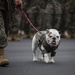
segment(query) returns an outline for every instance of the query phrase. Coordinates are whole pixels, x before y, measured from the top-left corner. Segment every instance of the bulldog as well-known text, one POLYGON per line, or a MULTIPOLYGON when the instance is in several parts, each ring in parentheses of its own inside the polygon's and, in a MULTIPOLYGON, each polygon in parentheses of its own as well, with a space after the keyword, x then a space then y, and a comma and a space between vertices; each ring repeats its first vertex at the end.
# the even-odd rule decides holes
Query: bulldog
POLYGON ((56 53, 56 49, 57 49, 60 43, 60 36, 59 32, 55 29, 46 29, 46 31, 40 31, 41 33, 38 32, 33 36, 32 41, 32 47, 33 57, 33 61, 37 61, 37 58, 36 51, 39 46, 40 52, 39 59, 42 60, 47 63, 55 63, 54 58, 56 53), (51 57, 51 58, 50 59, 50 57, 51 57))

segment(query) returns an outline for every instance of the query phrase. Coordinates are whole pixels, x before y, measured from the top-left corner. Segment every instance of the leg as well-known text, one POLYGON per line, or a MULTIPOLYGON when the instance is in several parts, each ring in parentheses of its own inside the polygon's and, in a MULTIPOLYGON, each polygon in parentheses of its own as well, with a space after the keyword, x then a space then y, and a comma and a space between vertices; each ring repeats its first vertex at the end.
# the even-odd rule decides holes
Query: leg
POLYGON ((50 63, 55 63, 54 58, 55 57, 51 57, 50 63))
POLYGON ((54 57, 56 53, 57 52, 51 52, 51 58, 50 63, 55 63, 54 58, 54 57))
POLYGON ((41 61, 42 59, 47 63, 49 63, 49 55, 44 48, 42 44, 41 46, 42 52, 41 51, 40 57, 41 61))
POLYGON ((9 62, 4 52, 4 49, 7 45, 7 37, 5 32, 4 23, 3 17, 1 11, 0 14, 0 66, 5 66, 9 64, 9 62))
POLYGON ((33 61, 37 61, 36 50, 38 46, 38 43, 36 39, 36 35, 35 34, 32 40, 32 45, 33 57, 33 61))
POLYGON ((40 50, 39 59, 42 60, 43 60, 43 54, 40 50))
POLYGON ((47 63, 49 63, 49 57, 48 53, 45 53, 44 56, 44 61, 47 63))

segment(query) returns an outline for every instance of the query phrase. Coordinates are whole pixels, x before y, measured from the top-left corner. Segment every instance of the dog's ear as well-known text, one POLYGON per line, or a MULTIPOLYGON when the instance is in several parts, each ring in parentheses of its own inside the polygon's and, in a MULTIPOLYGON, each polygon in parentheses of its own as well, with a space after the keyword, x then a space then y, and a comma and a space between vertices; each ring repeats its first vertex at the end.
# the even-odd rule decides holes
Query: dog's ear
POLYGON ((60 35, 61 37, 61 31, 58 31, 60 35))
POLYGON ((46 33, 49 33, 49 29, 46 29, 46 33))

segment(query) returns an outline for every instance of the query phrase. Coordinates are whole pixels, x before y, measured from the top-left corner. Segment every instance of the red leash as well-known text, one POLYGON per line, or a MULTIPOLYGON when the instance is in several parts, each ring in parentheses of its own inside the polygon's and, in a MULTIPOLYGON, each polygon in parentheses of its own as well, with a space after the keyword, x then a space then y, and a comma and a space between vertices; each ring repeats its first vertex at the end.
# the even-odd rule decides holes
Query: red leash
POLYGON ((41 34, 41 32, 36 28, 34 26, 27 16, 25 12, 21 9, 20 10, 21 12, 30 24, 35 30, 41 34))

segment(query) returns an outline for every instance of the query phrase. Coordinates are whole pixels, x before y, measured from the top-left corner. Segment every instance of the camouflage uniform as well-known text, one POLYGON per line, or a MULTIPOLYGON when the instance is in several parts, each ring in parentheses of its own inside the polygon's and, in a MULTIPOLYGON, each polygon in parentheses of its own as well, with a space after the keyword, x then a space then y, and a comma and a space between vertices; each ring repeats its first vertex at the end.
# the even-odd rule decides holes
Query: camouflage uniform
POLYGON ((8 21, 9 23, 8 18, 7 12, 8 10, 8 5, 7 0, 0 0, 0 66, 8 65, 9 64, 8 60, 5 55, 4 53, 4 49, 7 45, 7 35, 6 35, 8 32, 8 28, 9 26, 8 21))
MULTIPOLYGON (((37 26, 38 28, 37 20, 38 8, 36 4, 37 4, 37 0, 27 0, 26 3, 26 7, 25 5, 26 9, 26 12, 30 20, 36 28, 37 26)), ((30 25, 28 22, 29 28, 30 33, 31 31, 35 31, 34 30, 30 25)))
POLYGON ((9 32, 8 40, 20 40, 20 34, 19 36, 18 32, 20 28, 20 24, 21 16, 18 10, 18 9, 15 8, 15 3, 14 5, 15 0, 9 0, 9 6, 10 4, 9 12, 10 18, 9 16, 10 20, 9 19, 11 26, 11 28, 9 32))
POLYGON ((69 1, 66 3, 67 8, 66 6, 66 17, 67 15, 66 20, 66 30, 69 36, 69 38, 70 38, 74 37, 75 39, 75 1, 73 0, 69 1), (74 36, 73 37, 73 35, 74 35, 74 36))
POLYGON ((10 19, 8 14, 9 14, 8 10, 9 12, 9 6, 10 8, 9 3, 11 3, 7 0, 0 0, 0 66, 4 66, 9 64, 9 62, 4 52, 4 49, 7 45, 7 40, 8 30, 9 30, 11 26, 10 26, 9 22, 12 22, 8 20, 10 19))
MULTIPOLYGON (((42 15, 41 11, 45 8, 46 3, 47 5, 46 0, 26 0, 25 3, 25 7, 24 5, 25 9, 23 10, 25 10, 30 20, 37 29, 41 30, 41 24, 42 26, 41 19, 41 13, 42 15)), ((26 23, 25 24, 27 25, 24 25, 30 29, 28 29, 29 31, 29 35, 32 36, 34 35, 30 35, 36 32, 30 25, 29 23, 25 21, 26 23)), ((25 27, 25 29, 26 29, 26 28, 25 27)))
MULTIPOLYGON (((40 29, 40 24, 39 23, 41 22, 37 22, 41 20, 39 20, 41 17, 39 15, 42 10, 44 10, 46 5, 46 0, 32 0, 34 1, 30 1, 29 5, 27 6, 29 6, 27 11, 28 13, 28 15, 31 21, 35 26, 36 27, 40 29)), ((43 12, 44 12, 45 11, 43 11, 43 12)))
POLYGON ((65 16, 66 18, 65 11, 65 3, 62 2, 61 5, 62 14, 61 15, 61 22, 59 27, 59 31, 61 31, 61 32, 62 37, 65 29, 65 21, 66 23, 65 16))
MULTIPOLYGON (((8 23, 9 22, 7 18, 7 15, 4 15, 8 13, 6 11, 9 11, 5 9, 5 7, 2 6, 1 8, 1 2, 0 2, 0 38, 1 40, 0 40, 0 48, 4 48, 5 46, 7 46, 7 37, 6 34, 8 32, 7 29, 5 28, 7 24, 7 27, 8 27, 8 23), (7 32, 4 31, 7 31, 7 32)), ((0 0, 1 1, 1 0, 0 0)), ((4 4, 4 3, 3 4, 4 4)))
POLYGON ((61 4, 57 1, 59 0, 52 0, 54 7, 54 17, 53 24, 53 28, 60 30, 59 29, 61 21, 61 13, 62 15, 61 4))
POLYGON ((61 16, 62 12, 60 3, 58 2, 55 1, 57 0, 46 0, 47 2, 46 8, 45 9, 41 9, 43 10, 41 14, 42 19, 41 23, 42 29, 53 28, 59 29, 60 24, 61 20, 61 16))
MULTIPOLYGON (((20 31, 21 36, 23 36, 23 38, 29 38, 30 25, 29 24, 25 17, 21 14, 21 20, 20 25, 20 29, 21 33, 20 31)), ((28 8, 28 0, 22 0, 23 4, 23 9, 22 7, 23 10, 27 15, 28 16, 27 12, 26 12, 28 8)))
POLYGON ((41 30, 43 30, 47 29, 52 28, 53 18, 54 12, 54 8, 53 4, 51 0, 46 0, 46 5, 45 3, 44 8, 40 8, 40 14, 39 12, 40 16, 39 20, 40 18, 40 21, 41 30))

